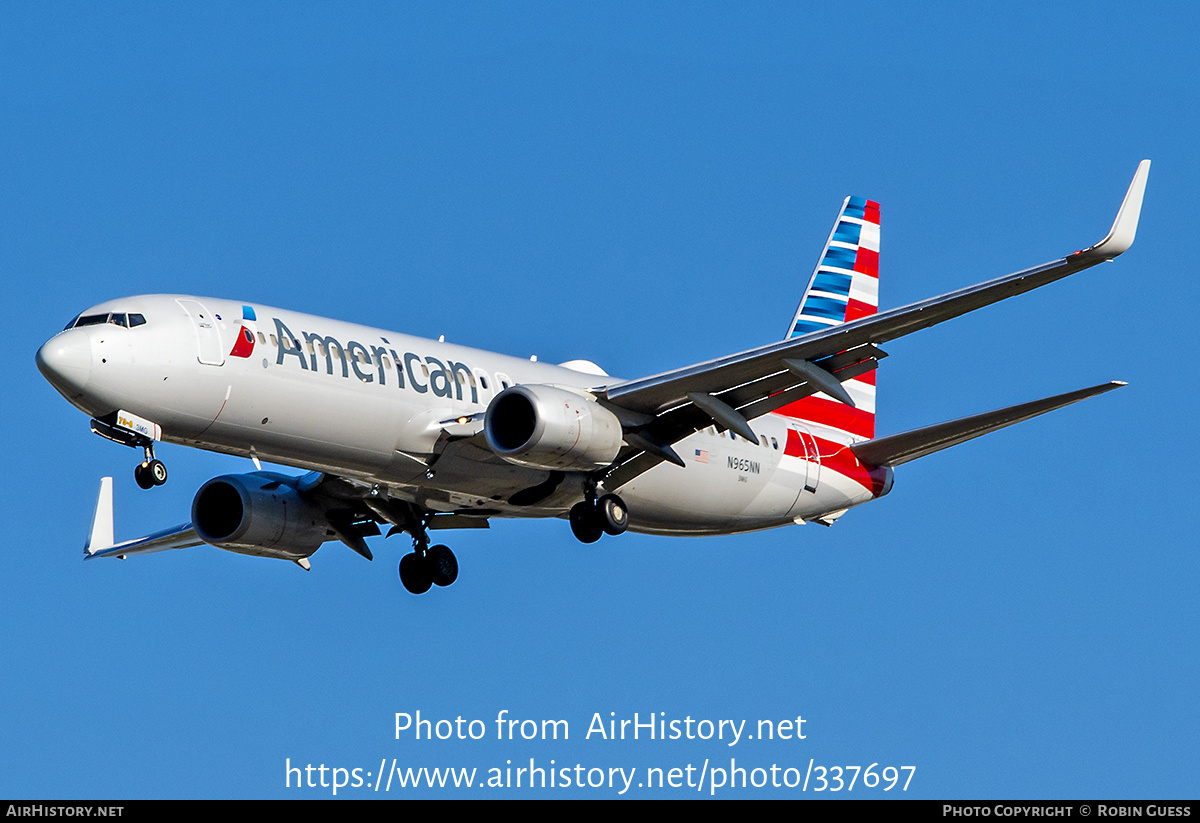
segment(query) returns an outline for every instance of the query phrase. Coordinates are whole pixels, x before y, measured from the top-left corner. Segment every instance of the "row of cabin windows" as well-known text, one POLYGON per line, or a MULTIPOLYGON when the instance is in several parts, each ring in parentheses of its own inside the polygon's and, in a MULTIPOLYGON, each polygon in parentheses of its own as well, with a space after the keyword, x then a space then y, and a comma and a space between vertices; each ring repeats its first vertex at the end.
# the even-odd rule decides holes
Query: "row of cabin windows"
MULTIPOLYGON (((727 437, 732 440, 737 440, 739 436, 732 431, 718 432, 715 426, 710 426, 705 430, 711 435, 723 438, 727 437)), ((778 439, 772 436, 769 440, 769 447, 775 450, 779 449, 778 439)), ((760 445, 765 448, 768 447, 768 438, 764 435, 759 435, 760 445)))

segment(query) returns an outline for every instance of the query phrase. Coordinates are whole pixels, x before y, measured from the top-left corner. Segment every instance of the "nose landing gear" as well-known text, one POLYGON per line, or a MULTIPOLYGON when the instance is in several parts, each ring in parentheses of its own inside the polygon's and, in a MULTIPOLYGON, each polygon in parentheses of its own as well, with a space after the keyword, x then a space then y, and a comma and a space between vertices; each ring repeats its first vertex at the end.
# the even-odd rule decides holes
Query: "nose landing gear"
POLYGON ((135 445, 142 445, 144 452, 144 461, 134 469, 135 481, 140 488, 147 489, 165 484, 168 474, 165 464, 154 457, 153 441, 145 440, 135 445))
POLYGON ((119 410, 99 418, 93 418, 91 422, 91 430, 96 434, 114 442, 133 448, 141 447, 144 452, 144 460, 135 468, 134 477, 139 487, 146 489, 162 485, 166 482, 168 475, 165 465, 154 457, 154 441, 161 439, 162 431, 158 424, 123 410, 119 410))
POLYGON ((159 460, 151 458, 136 466, 134 472, 135 480, 138 486, 143 489, 149 489, 153 487, 162 485, 166 482, 168 475, 165 465, 159 460))

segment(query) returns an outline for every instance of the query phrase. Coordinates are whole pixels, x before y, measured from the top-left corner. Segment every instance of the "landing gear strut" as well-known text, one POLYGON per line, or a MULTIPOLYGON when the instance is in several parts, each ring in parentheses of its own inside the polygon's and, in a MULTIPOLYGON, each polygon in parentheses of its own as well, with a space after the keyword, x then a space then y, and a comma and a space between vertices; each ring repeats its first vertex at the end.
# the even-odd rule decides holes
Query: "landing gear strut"
POLYGON ((414 551, 402 558, 399 564, 399 576, 404 587, 413 594, 424 594, 434 585, 445 587, 454 583, 458 575, 458 565, 456 557, 446 545, 428 546, 427 517, 421 519, 420 525, 412 527, 414 551))
POLYGON ((595 543, 603 534, 618 535, 627 530, 629 519, 628 509, 620 497, 614 494, 606 494, 596 500, 594 487, 585 491, 586 499, 572 507, 569 513, 569 520, 573 534, 583 543, 595 543))

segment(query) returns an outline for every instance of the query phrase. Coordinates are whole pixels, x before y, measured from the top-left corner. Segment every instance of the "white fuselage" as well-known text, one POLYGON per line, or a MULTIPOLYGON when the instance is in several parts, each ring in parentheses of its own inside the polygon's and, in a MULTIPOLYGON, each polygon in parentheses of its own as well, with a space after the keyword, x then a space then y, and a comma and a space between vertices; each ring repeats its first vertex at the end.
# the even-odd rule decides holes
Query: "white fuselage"
MULTIPOLYGON (((531 505, 511 505, 511 495, 547 481, 551 473, 506 462, 478 443, 442 451, 455 424, 467 435, 478 430, 489 403, 501 390, 517 384, 544 384, 584 391, 619 382, 595 370, 582 371, 319 317, 235 301, 172 295, 148 295, 108 301, 85 311, 84 317, 108 313, 141 314, 146 323, 131 327, 106 322, 69 328, 46 343, 38 357, 55 365, 51 381, 76 407, 97 418, 122 408, 159 424, 165 441, 338 475, 383 488, 390 494, 436 511, 477 510, 499 516, 561 516, 583 495, 584 474, 568 472, 550 495, 531 505)), ((847 449, 850 437, 790 418, 768 413, 752 421, 758 444, 707 427, 674 445, 687 468, 662 463, 617 489, 629 506, 631 530, 666 534, 712 534, 749 531, 837 514, 889 491, 891 470, 864 469, 847 449), (790 440, 805 447, 788 455, 790 440)))

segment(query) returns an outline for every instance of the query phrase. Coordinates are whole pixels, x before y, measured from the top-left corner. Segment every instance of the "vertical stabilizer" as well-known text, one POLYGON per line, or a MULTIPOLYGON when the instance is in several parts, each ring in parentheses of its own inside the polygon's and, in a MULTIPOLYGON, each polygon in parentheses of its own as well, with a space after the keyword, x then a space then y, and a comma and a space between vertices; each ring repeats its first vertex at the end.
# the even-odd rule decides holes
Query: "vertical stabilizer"
POLYGON ((844 203, 785 338, 789 339, 863 317, 875 314, 878 306, 878 277, 880 230, 880 208, 877 202, 858 197, 847 197, 844 203))
MULTIPOLYGON (((851 196, 845 200, 785 338, 789 339, 876 314, 878 307, 879 254, 880 246, 880 206, 878 202, 851 196)), ((824 393, 815 394, 781 407, 777 413, 833 430, 830 434, 845 442, 873 438, 875 430, 875 369, 842 382, 842 386, 854 401, 853 407, 824 393)))

